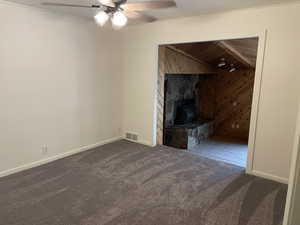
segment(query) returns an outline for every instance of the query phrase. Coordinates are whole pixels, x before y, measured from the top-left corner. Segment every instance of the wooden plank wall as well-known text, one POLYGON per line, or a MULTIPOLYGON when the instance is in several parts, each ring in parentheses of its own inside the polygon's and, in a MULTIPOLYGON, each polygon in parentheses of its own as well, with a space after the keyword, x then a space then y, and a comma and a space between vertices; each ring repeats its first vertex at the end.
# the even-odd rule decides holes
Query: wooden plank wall
POLYGON ((163 143, 163 136, 164 108, 164 89, 165 69, 165 56, 166 48, 161 46, 160 45, 159 50, 158 74, 157 85, 157 132, 156 130, 157 136, 156 138, 157 144, 162 145, 163 143))
POLYGON ((255 73, 255 69, 243 69, 230 73, 224 70, 219 70, 218 75, 208 75, 205 80, 202 81, 201 86, 198 92, 199 97, 200 113, 201 118, 206 119, 211 119, 215 121, 215 130, 214 134, 218 136, 240 139, 246 141, 248 140, 250 125, 251 110, 255 73))
POLYGON ((250 121, 251 111, 253 92, 255 73, 255 69, 249 69, 247 70, 238 70, 232 73, 227 72, 221 70, 216 77, 215 88, 216 86, 216 101, 215 124, 215 135, 222 136, 231 137, 246 140, 248 140, 250 125, 250 121))

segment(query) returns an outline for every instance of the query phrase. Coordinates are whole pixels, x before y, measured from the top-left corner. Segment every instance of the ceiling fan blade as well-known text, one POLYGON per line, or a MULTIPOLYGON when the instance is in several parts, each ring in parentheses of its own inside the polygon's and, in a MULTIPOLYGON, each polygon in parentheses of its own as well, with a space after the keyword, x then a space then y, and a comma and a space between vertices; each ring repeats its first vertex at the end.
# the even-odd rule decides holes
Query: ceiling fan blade
POLYGON ((128 18, 132 19, 141 20, 141 21, 150 23, 156 21, 157 19, 157 18, 143 14, 139 12, 131 11, 124 11, 124 13, 128 18))
POLYGON ((83 5, 71 4, 57 3, 43 2, 42 5, 48 6, 52 6, 67 7, 71 7, 86 8, 100 8, 100 6, 98 5, 83 5))
POLYGON ((130 2, 123 5, 121 7, 126 10, 135 11, 143 11, 157 9, 168 8, 172 7, 176 7, 176 3, 173 1, 148 1, 146 2, 142 2, 130 3, 130 2))

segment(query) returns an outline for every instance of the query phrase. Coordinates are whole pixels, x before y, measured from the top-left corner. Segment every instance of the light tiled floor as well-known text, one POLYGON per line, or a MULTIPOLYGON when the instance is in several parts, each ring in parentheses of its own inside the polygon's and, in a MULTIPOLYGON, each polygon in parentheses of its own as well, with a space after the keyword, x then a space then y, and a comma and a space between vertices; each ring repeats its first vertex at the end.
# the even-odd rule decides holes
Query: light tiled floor
POLYGON ((210 139, 202 141, 201 142, 200 144, 192 148, 193 149, 188 149, 188 151, 200 156, 209 158, 217 160, 236 165, 242 167, 246 167, 247 160, 247 156, 248 148, 247 143, 245 143, 231 139, 222 138, 218 137, 215 137, 210 139))

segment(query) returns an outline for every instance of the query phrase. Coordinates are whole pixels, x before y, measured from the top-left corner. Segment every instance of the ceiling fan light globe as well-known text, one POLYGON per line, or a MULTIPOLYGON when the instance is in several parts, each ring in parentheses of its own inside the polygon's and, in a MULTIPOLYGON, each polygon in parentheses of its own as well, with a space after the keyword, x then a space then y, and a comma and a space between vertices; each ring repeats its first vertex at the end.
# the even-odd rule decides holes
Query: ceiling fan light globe
POLYGON ((111 20, 112 20, 112 25, 113 23, 114 28, 119 29, 117 28, 121 28, 123 27, 127 24, 128 20, 127 18, 122 11, 118 11, 114 13, 111 20))
POLYGON ((96 14, 94 18, 95 18, 96 23, 101 26, 104 26, 108 20, 109 19, 109 15, 105 12, 104 11, 100 11, 100 12, 96 14))

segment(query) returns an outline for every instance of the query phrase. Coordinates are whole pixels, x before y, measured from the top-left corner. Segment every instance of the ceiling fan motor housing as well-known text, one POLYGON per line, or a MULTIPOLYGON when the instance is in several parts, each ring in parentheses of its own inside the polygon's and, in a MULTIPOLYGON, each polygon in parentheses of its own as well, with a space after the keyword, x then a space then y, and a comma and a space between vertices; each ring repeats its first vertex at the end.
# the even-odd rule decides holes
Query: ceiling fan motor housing
POLYGON ((100 7, 96 5, 95 4, 95 8, 102 8, 106 13, 111 14, 112 14, 118 11, 123 11, 123 10, 121 6, 121 5, 126 4, 127 0, 120 0, 118 1, 119 0, 113 2, 115 6, 114 7, 102 4, 101 3, 102 7, 100 5, 100 7))

